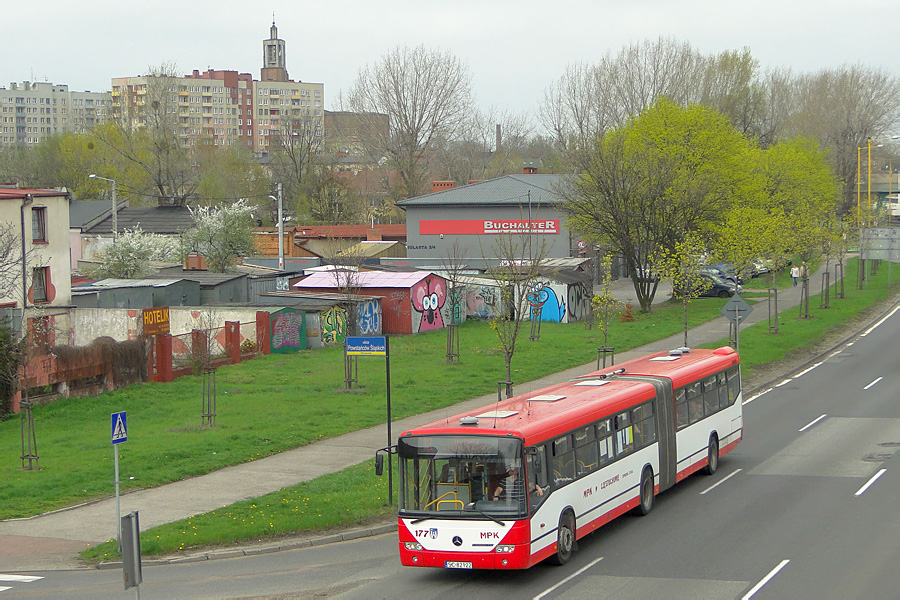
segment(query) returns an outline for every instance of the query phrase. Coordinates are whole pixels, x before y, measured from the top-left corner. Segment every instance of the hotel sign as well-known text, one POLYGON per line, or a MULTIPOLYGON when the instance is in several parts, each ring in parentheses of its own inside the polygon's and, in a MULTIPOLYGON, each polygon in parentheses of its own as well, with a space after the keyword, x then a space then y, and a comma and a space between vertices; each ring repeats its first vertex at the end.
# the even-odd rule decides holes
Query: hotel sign
POLYGON ((419 224, 419 235, 437 235, 441 234, 468 235, 501 234, 506 233, 535 234, 554 235, 560 232, 559 220, 555 219, 484 219, 480 220, 422 220, 419 224))
POLYGON ((143 309, 142 315, 143 317, 143 330, 144 336, 162 335, 170 333, 169 307, 158 307, 150 309, 143 309))

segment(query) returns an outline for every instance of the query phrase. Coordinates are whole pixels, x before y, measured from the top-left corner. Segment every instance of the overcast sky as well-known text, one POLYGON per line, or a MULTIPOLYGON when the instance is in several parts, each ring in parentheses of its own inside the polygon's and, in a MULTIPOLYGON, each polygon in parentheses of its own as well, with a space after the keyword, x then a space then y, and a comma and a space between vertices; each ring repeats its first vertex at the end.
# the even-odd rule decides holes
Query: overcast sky
POLYGON ((124 0, 34 0, 9 3, 2 9, 4 32, 0 39, 0 87, 27 80, 69 84, 70 90, 108 91, 112 77, 141 75, 151 66, 171 61, 182 73, 210 68, 248 72, 258 79, 262 60, 262 40, 267 38, 274 12, 280 38, 286 40, 287 66, 291 79, 325 84, 326 107, 331 108, 338 91, 349 89, 359 68, 397 45, 422 45, 450 51, 468 63, 478 104, 518 112, 535 112, 547 87, 560 77, 568 64, 578 61, 592 62, 630 42, 667 36, 690 43, 705 54, 748 47, 764 67, 777 66, 805 72, 860 62, 900 74, 895 28, 900 24, 900 0, 760 0, 740 3, 723 0, 452 0, 343 0, 312 2, 273 0, 268 3, 231 0, 163 0, 135 2, 124 0))

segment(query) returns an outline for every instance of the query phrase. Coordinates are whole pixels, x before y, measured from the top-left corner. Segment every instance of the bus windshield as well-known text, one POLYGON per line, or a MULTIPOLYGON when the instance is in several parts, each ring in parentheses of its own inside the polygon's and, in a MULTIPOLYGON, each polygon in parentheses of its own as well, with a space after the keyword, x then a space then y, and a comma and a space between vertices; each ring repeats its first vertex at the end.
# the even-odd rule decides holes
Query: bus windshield
POLYGON ((433 435, 429 436, 407 436, 400 438, 398 448, 400 471, 400 516, 415 517, 461 517, 514 518, 527 516, 525 473, 523 467, 523 446, 522 439, 481 435, 433 435))

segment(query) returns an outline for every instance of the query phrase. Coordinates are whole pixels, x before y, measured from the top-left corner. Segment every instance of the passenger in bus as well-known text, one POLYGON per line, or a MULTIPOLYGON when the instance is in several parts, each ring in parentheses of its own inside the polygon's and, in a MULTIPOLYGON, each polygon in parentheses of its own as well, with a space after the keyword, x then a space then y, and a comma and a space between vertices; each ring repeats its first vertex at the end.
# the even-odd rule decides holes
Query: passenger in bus
MULTIPOLYGON (((525 503, 525 484, 520 474, 518 465, 513 464, 508 467, 508 477, 500 482, 498 486, 494 491, 492 498, 497 501, 502 497, 509 501, 525 503)), ((539 496, 543 496, 543 490, 538 486, 532 483, 530 486, 530 493, 539 496)))

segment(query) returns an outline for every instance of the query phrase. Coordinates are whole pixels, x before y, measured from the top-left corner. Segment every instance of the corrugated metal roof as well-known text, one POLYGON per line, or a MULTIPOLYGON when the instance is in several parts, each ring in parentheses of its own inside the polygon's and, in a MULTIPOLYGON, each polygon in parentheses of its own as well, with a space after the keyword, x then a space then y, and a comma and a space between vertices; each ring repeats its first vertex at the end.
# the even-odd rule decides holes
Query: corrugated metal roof
POLYGON ((551 175, 531 174, 529 175, 510 175, 452 188, 397 202, 398 206, 404 207, 413 206, 468 205, 524 205, 530 201, 533 205, 550 204, 560 204, 565 200, 556 190, 567 183, 567 177, 562 175, 551 175))
MULTIPOLYGON (((167 234, 179 234, 193 227, 194 221, 187 207, 181 206, 165 206, 161 207, 121 207, 117 214, 117 228, 120 233, 126 229, 133 229, 139 226, 144 233, 167 234)), ((112 234, 112 217, 110 215, 84 231, 84 233, 95 234, 112 234)))
MULTIPOLYGON (((432 273, 423 271, 413 272, 394 272, 364 271, 353 275, 352 287, 361 288, 410 288, 432 273)), ((343 285, 346 280, 346 274, 340 275, 338 280, 333 273, 319 272, 310 275, 293 286, 299 289, 308 288, 337 288, 339 282, 343 285)))
POLYGON ((84 291, 90 288, 126 288, 149 287, 166 287, 182 280, 178 279, 161 279, 157 280, 141 279, 121 279, 109 278, 100 280, 84 285, 73 288, 73 290, 84 291))

